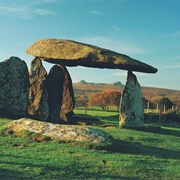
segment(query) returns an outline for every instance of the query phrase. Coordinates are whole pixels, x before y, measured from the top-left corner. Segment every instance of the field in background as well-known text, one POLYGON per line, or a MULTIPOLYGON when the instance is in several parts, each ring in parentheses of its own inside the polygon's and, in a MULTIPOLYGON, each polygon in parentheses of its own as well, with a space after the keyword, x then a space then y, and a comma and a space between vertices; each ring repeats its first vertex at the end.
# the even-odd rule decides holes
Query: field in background
MULTIPOLYGON (((109 91, 118 91, 121 93, 122 93, 124 86, 118 86, 114 84, 94 83, 90 83, 86 82, 84 83, 73 83, 74 93, 75 91, 75 96, 88 96, 92 93, 96 92, 109 91)), ((164 97, 170 98, 169 99, 173 102, 180 102, 180 91, 176 90, 164 89, 160 88, 146 87, 141 87, 142 89, 142 96, 144 97, 151 102, 153 102, 164 97)))
MULTIPOLYGON (((0 118, 0 149, 1 153, 0 164, 0 179, 80 179, 151 179, 155 180, 164 179, 180 179, 180 156, 179 152, 180 148, 180 144, 179 140, 180 132, 180 128, 171 128, 163 127, 159 129, 151 131, 139 131, 131 129, 121 129, 112 125, 118 125, 117 114, 113 112, 108 112, 94 111, 93 112, 89 111, 90 114, 99 118, 104 127, 97 125, 92 127, 105 131, 113 136, 114 140, 112 145, 103 146, 90 143, 70 142, 72 141, 66 142, 55 140, 53 141, 37 142, 27 137, 22 138, 3 133, 4 125, 11 121, 10 120, 0 118)), ((76 113, 81 113, 77 109, 76 113)))

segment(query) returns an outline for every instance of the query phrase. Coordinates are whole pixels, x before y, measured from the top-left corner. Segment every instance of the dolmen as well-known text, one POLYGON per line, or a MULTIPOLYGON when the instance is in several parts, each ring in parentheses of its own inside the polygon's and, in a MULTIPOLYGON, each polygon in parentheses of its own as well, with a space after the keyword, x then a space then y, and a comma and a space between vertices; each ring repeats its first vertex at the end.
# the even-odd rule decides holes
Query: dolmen
MULTIPOLYGON (((74 94, 71 77, 66 67, 67 66, 81 66, 95 68, 122 69, 128 71, 127 80, 121 97, 120 110, 120 126, 131 127, 139 127, 143 125, 143 110, 141 89, 136 77, 132 72, 135 71, 146 73, 156 73, 157 69, 147 64, 132 58, 126 55, 122 54, 106 49, 91 45, 70 40, 58 39, 45 39, 37 41, 28 48, 26 52, 34 57, 31 63, 29 74, 29 85, 27 86, 29 99, 28 104, 26 109, 28 116, 35 119, 57 123, 73 123, 73 111, 75 104, 74 94), (47 73, 41 62, 41 60, 54 64, 49 73, 47 73)), ((2 69, 0 79, 0 87, 6 88, 1 84, 5 83, 1 80, 1 76, 4 76, 2 69)), ((7 107, 0 102, 0 112, 7 107)), ((0 63, 0 71, 2 68, 4 62, 0 63)), ((0 99, 4 98, 0 93, 0 99)), ((27 98, 27 92, 26 94, 26 100, 27 98)), ((8 111, 12 111, 8 109, 8 111)))
POLYGON ((46 39, 42 40, 38 40, 27 49, 27 53, 34 56, 39 59, 51 63, 56 64, 51 70, 48 76, 49 108, 49 112, 51 120, 58 122, 60 119, 64 121, 69 121, 72 117, 74 105, 74 98, 71 79, 69 74, 65 66, 80 66, 98 68, 119 69, 128 70, 127 81, 124 90, 122 94, 120 106, 120 126, 133 127, 138 127, 143 125, 143 109, 141 89, 136 77, 132 72, 133 71, 148 73, 156 73, 157 69, 149 65, 122 54, 105 49, 95 46, 74 41, 70 40, 58 39, 46 39), (63 84, 63 81, 67 81, 67 82, 63 84))

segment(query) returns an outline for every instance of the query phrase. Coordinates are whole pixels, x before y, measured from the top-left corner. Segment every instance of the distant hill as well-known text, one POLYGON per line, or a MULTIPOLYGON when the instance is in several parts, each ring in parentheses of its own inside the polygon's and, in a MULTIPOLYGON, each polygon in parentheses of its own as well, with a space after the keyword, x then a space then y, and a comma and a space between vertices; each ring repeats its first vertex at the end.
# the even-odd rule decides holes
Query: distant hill
POLYGON ((89 85, 87 84, 91 85, 93 84, 100 85, 108 85, 105 83, 100 83, 88 82, 84 81, 86 80, 82 80, 77 83, 79 84, 84 84, 89 85))
POLYGON ((77 83, 79 84, 87 84, 87 82, 83 80, 82 80, 77 83))
POLYGON ((124 85, 119 81, 116 82, 112 84, 115 86, 120 86, 120 87, 124 85))
MULTIPOLYGON (((82 80, 77 83, 78 84, 84 84, 89 85, 87 84, 91 85, 95 85, 94 84, 98 86, 101 85, 99 86, 104 85, 109 85, 111 84, 104 83, 100 83, 88 82, 84 81, 86 80, 82 80)), ((120 86, 120 87, 124 85, 119 81, 116 82, 112 84, 115 86, 120 86)))
MULTIPOLYGON (((73 83, 74 90, 75 94, 75 96, 88 96, 92 93, 106 91, 118 91, 122 93, 124 86, 120 81, 116 82, 112 84, 100 83, 87 82, 83 80, 77 83, 73 83)), ((161 88, 147 87, 142 87, 142 96, 144 97, 151 102, 155 102, 160 99, 164 97, 168 97, 171 101, 177 103, 178 101, 180 105, 180 91, 176 90, 165 89, 161 88)))

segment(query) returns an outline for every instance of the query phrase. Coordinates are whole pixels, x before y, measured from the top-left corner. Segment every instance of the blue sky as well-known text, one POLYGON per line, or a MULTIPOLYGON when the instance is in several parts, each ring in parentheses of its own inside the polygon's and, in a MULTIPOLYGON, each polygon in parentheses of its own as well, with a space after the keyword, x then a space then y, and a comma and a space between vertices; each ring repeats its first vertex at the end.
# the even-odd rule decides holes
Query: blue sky
MULTIPOLYGON (((136 73, 139 83, 143 86, 147 86, 180 90, 180 9, 180 0, 15 0, 0 0, 0 61, 3 61, 11 56, 17 56, 26 61, 29 66, 33 56, 27 55, 26 50, 29 46, 37 40, 48 38, 69 39, 95 45, 112 50, 117 52, 122 53, 158 68, 158 73, 154 74, 136 73)), ((113 83, 117 81, 126 82, 126 71, 120 70, 97 69, 81 67, 69 67, 68 69, 71 75, 73 82, 77 82, 83 79, 89 82, 94 82, 113 83)), ((43 63, 48 72, 53 65, 46 63, 43 63)))

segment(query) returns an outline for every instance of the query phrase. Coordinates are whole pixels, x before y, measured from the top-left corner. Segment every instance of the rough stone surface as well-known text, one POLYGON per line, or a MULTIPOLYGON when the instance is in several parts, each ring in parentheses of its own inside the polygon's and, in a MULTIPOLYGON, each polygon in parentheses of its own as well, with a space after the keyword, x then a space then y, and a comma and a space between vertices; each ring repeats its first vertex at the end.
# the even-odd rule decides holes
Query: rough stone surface
POLYGON ((150 73, 156 73, 157 69, 149 65, 134 59, 130 58, 129 56, 98 47, 95 46, 69 40, 55 39, 45 39, 43 40, 39 40, 37 41, 28 48, 26 52, 36 57, 39 57, 51 63, 60 64, 68 66, 75 66, 79 65, 87 67, 104 68, 116 69, 120 69, 150 73))
POLYGON ((128 71, 128 75, 126 84, 123 91, 121 98, 120 107, 120 126, 131 127, 139 127, 143 126, 144 117, 143 108, 143 104, 142 97, 141 88, 139 84, 135 75, 130 71, 128 71))
POLYGON ((29 100, 28 110, 28 114, 35 119, 46 121, 49 115, 48 98, 46 83, 47 73, 45 69, 42 65, 42 63, 40 59, 38 58, 36 58, 32 60, 29 74, 30 74, 30 78, 29 76, 30 81, 29 100))
POLYGON ((72 81, 70 76, 66 68, 66 67, 60 65, 56 65, 52 67, 48 76, 48 93, 49 99, 48 97, 50 113, 49 120, 50 122, 61 123, 71 123, 75 101, 74 98, 74 93, 72 85, 72 81))
POLYGON ((65 125, 55 124, 39 121, 31 119, 23 118, 18 120, 13 121, 8 124, 7 125, 8 128, 13 131, 16 132, 23 130, 29 130, 29 131, 42 134, 52 138, 52 139, 67 140, 79 141, 98 142, 102 143, 112 140, 112 137, 108 134, 100 130, 87 127, 78 126, 72 125, 65 125))
POLYGON ((2 116, 23 117, 27 115, 28 98, 29 88, 29 76, 28 69, 26 63, 17 57, 10 57, 10 58, 0 63, 0 116, 2 116))
POLYGON ((73 111, 75 103, 74 93, 73 89, 72 82, 70 75, 66 67, 61 65, 59 65, 61 68, 63 72, 64 79, 63 84, 63 96, 61 108, 60 113, 60 119, 62 119, 66 121, 71 121, 72 115, 74 114, 73 111))

